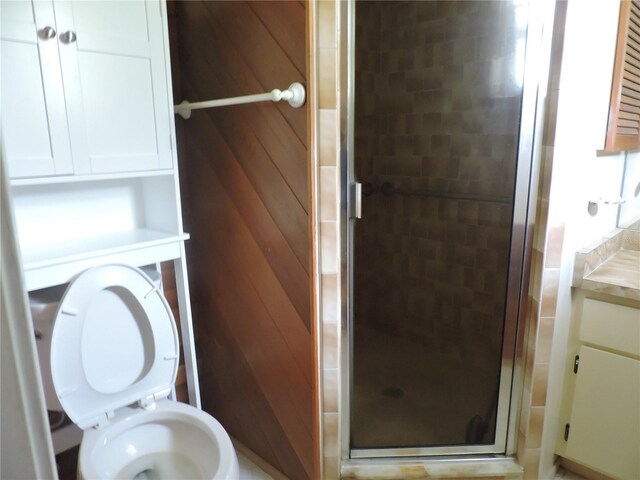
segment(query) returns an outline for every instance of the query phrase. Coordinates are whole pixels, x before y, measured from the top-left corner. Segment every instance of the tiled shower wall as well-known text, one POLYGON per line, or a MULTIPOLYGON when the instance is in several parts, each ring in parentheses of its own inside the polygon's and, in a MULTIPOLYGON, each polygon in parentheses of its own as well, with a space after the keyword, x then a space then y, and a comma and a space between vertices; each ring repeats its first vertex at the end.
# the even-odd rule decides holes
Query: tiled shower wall
POLYGON ((564 237, 564 219, 558 217, 549 222, 549 198, 559 94, 559 83, 564 37, 564 24, 566 17, 566 2, 560 2, 555 14, 549 79, 545 102, 545 111, 541 141, 538 188, 535 197, 536 204, 530 264, 530 279, 528 296, 524 302, 526 324, 525 345, 519 349, 524 359, 524 385, 518 429, 517 456, 524 469, 524 480, 535 480, 539 478, 540 469, 542 434, 547 392, 549 366, 556 313, 560 260, 564 237))
POLYGON ((556 2, 551 69, 546 101, 547 111, 544 124, 536 219, 531 270, 532 274, 528 323, 530 331, 528 338, 524 393, 522 401, 518 458, 525 468, 525 479, 551 478, 555 469, 554 447, 562 438, 564 425, 559 425, 563 388, 563 376, 568 358, 568 332, 572 316, 572 281, 575 252, 607 236, 616 226, 617 207, 600 208, 596 215, 589 214, 588 201, 601 194, 612 195, 618 194, 622 180, 625 154, 599 155, 597 151, 603 148, 608 114, 620 2, 556 2))
MULTIPOLYGON (((347 29, 347 18, 339 15, 340 3, 333 0, 320 0, 313 3, 310 9, 317 32, 310 45, 317 57, 317 81, 318 101, 317 122, 318 156, 316 165, 318 197, 317 219, 318 227, 316 236, 319 274, 318 295, 321 341, 321 353, 319 369, 322 397, 320 422, 322 438, 323 478, 334 480, 339 478, 341 457, 340 410, 340 375, 340 325, 343 320, 341 316, 340 255, 341 249, 339 236, 340 206, 339 168, 340 128, 339 54, 342 38, 339 34, 347 29)), ((538 472, 539 450, 534 447, 538 441, 540 429, 533 430, 521 426, 519 459, 534 476, 538 472)), ((528 345, 529 359, 538 344, 542 353, 538 358, 547 358, 553 324, 535 322, 536 315, 527 316, 528 325, 534 324, 528 345), (538 334, 542 337, 537 345, 538 334)), ((538 416, 529 417, 532 397, 539 403, 546 393, 546 383, 542 381, 533 382, 533 373, 528 378, 528 399, 522 407, 528 419, 532 418, 536 425, 540 424, 538 416)), ((543 181, 548 186, 551 177, 546 169, 543 181)), ((533 283, 541 283, 539 271, 532 279, 533 283)), ((438 30, 442 36, 446 31, 442 23, 438 30)), ((561 246, 562 236, 553 244, 561 246)), ((542 258, 539 252, 537 264, 541 266, 542 258)), ((361 80, 360 84, 368 88, 365 80, 361 80)), ((449 139, 449 150, 453 146, 449 139)), ((547 224, 544 220, 542 232, 547 224)), ((357 149, 364 146, 359 142, 357 149)))
POLYGON ((340 479, 340 368, 340 329, 341 313, 340 292, 339 191, 338 149, 340 144, 339 130, 338 45, 339 22, 338 17, 338 4, 332 0, 322 0, 313 3, 308 10, 313 17, 315 34, 311 39, 311 48, 315 54, 317 71, 317 114, 316 118, 317 154, 315 171, 317 198, 318 204, 313 221, 316 225, 315 240, 317 247, 317 267, 319 274, 316 287, 320 327, 319 390, 321 394, 320 430, 321 434, 322 479, 340 479))
POLYGON ((355 167, 357 180, 365 185, 362 219, 356 223, 355 306, 359 322, 397 336, 408 336, 434 348, 461 348, 464 354, 485 354, 496 360, 500 352, 510 237, 511 199, 513 195, 521 99, 522 53, 517 47, 523 45, 526 32, 516 21, 522 8, 506 2, 357 2, 355 101, 355 167), (424 192, 484 196, 485 201, 430 197, 424 192), (388 195, 380 191, 384 183, 402 192, 388 195))

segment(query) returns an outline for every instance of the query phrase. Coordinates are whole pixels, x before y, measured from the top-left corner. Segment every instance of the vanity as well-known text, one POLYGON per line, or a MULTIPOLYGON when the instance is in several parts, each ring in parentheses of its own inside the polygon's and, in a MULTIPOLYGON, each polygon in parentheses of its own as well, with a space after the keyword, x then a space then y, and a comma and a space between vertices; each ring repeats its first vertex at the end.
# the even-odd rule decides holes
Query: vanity
POLYGON ((640 478, 640 231, 618 229, 596 244, 577 252, 574 269, 572 313, 559 432, 556 453, 573 463, 611 478, 630 479, 640 478))

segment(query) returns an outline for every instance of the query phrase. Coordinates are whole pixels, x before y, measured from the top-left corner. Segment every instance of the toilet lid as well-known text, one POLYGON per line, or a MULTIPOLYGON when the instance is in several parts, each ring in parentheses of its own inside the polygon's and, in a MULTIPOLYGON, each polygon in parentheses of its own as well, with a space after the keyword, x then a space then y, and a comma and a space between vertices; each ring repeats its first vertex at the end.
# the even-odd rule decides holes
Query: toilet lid
POLYGON ((51 366, 53 383, 61 404, 72 421, 83 429, 106 423, 116 409, 138 402, 145 404, 168 395, 175 381, 179 362, 179 345, 176 327, 171 310, 162 294, 150 279, 138 268, 122 265, 105 265, 86 270, 70 283, 61 301, 56 315, 51 342, 51 366))

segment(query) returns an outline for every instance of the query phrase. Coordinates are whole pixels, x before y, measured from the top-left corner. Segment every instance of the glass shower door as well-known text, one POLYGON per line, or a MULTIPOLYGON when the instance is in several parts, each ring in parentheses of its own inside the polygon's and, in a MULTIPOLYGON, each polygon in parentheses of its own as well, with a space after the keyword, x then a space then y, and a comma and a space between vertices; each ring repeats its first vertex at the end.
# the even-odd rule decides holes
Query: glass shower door
POLYGON ((353 74, 353 119, 352 180, 361 184, 361 217, 351 222, 349 230, 351 277, 350 287, 351 385, 350 424, 352 457, 402 455, 402 449, 412 449, 410 454, 496 453, 505 451, 523 242, 524 213, 528 187, 529 158, 522 159, 521 129, 532 127, 522 117, 528 14, 528 2, 484 1, 459 2, 437 1, 356 1, 355 6, 355 58, 353 74))

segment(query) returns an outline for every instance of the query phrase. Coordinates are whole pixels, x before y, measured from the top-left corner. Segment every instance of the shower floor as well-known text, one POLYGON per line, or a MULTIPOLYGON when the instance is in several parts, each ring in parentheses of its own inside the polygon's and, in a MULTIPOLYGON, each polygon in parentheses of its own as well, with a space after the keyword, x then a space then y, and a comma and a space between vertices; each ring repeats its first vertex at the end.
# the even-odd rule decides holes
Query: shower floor
MULTIPOLYGON (((351 437, 353 448, 383 448, 455 445, 465 445, 465 436, 468 423, 476 414, 485 417, 490 404, 495 401, 496 377, 496 354, 486 358, 465 353, 464 345, 441 345, 436 349, 422 345, 414 339, 391 336, 366 327, 357 327, 354 339, 354 358, 351 437)), ((495 418, 492 410, 491 425, 482 443, 493 443, 493 423, 495 418)))

